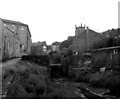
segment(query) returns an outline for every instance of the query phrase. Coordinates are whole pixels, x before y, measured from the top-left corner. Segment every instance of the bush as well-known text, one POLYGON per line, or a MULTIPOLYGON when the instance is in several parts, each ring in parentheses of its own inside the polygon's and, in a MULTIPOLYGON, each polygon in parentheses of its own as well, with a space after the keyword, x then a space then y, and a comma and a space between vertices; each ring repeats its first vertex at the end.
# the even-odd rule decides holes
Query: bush
POLYGON ((45 79, 42 78, 44 77, 39 77, 39 76, 34 74, 30 74, 29 78, 27 80, 23 85, 28 93, 30 94, 33 93, 37 96, 39 95, 43 95, 43 94, 45 90, 46 84, 45 79), (41 79, 40 80, 40 78, 41 78, 41 79))
POLYGON ((93 69, 98 70, 100 70, 98 69, 104 66, 107 66, 107 63, 111 60, 108 60, 109 56, 107 53, 108 52, 103 52, 105 51, 101 52, 94 52, 93 55, 92 59, 93 69))
POLYGON ((28 97, 29 96, 27 92, 23 86, 19 85, 17 86, 12 86, 8 91, 7 97, 28 97))
POLYGON ((116 71, 106 71, 101 73, 99 72, 95 73, 91 75, 90 82, 91 84, 96 86, 105 87, 112 89, 120 89, 120 72, 116 71))
POLYGON ((79 82, 84 81, 82 82, 87 82, 88 83, 90 78, 91 72, 92 74, 91 70, 86 70, 88 69, 84 70, 79 70, 76 74, 75 81, 79 82))
POLYGON ((102 84, 101 83, 102 79, 101 81, 102 77, 102 75, 98 72, 93 74, 92 74, 89 82, 93 85, 96 86, 101 86, 102 84))
POLYGON ((70 78, 74 80, 75 80, 76 74, 76 70, 74 68, 73 70, 71 66, 70 65, 69 76, 70 78))

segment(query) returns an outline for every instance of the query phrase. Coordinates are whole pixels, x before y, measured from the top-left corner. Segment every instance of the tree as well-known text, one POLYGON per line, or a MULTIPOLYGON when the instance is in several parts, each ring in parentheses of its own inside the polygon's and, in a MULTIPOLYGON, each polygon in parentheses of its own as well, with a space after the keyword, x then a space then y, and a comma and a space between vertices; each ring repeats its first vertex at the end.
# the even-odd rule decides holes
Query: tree
POLYGON ((67 48, 72 44, 73 38, 72 36, 70 39, 63 41, 60 45, 60 50, 64 49, 62 48, 67 48))

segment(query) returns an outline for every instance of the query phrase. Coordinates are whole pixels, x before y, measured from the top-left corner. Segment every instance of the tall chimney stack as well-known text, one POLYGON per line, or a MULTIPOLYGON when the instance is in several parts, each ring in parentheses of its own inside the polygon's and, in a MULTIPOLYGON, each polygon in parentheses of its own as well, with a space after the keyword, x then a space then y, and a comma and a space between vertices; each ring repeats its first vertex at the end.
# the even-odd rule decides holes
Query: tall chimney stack
POLYGON ((85 28, 85 23, 84 25, 84 30, 85 28))

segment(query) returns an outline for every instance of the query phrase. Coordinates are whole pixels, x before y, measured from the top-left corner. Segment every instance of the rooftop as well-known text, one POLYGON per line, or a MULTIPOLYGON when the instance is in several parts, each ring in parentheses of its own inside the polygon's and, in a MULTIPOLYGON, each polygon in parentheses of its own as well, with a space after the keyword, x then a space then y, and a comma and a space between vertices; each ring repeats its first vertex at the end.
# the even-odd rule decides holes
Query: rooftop
POLYGON ((15 21, 6 19, 2 19, 3 22, 8 23, 16 24, 28 26, 27 27, 31 38, 31 32, 30 34, 29 26, 28 25, 18 21, 15 21))

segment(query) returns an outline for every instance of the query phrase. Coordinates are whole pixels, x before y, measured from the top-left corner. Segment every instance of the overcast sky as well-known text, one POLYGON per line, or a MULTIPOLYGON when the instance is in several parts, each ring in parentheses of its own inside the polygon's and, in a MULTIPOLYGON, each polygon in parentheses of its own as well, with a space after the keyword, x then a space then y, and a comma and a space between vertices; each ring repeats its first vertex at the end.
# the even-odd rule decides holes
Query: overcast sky
POLYGON ((66 39, 67 39, 68 36, 72 36, 75 35, 75 23, 78 27, 82 23, 89 27, 89 28, 98 32, 102 32, 113 28, 118 28, 118 1, 120 0, 0 0, 0 18, 6 19, 23 22, 23 23, 28 24, 31 32, 33 42, 40 41, 47 41, 47 44, 50 44, 55 41, 62 41, 66 39))

